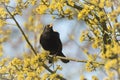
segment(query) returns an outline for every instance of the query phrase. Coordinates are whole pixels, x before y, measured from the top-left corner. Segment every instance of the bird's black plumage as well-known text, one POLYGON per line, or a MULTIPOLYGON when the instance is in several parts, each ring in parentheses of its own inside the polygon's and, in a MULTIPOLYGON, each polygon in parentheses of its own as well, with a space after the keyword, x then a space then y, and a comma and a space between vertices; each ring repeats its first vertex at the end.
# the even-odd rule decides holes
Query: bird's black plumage
MULTIPOLYGON (((40 37, 40 44, 42 45, 43 49, 48 50, 46 51, 50 51, 50 55, 55 55, 65 57, 63 53, 62 52, 62 45, 59 35, 59 33, 54 31, 53 32, 52 25, 46 25, 43 31, 43 32, 40 37)), ((69 62, 69 60, 66 60, 60 59, 65 63, 69 62)), ((49 61, 50 63, 53 61, 49 61)))

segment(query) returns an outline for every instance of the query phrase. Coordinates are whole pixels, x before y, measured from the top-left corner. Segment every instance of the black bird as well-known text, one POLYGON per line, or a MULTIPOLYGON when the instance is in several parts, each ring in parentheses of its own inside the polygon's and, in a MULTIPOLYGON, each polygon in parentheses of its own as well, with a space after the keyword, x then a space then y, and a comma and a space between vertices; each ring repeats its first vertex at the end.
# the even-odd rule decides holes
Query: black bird
MULTIPOLYGON (((53 27, 50 23, 49 25, 46 25, 40 37, 40 44, 42 45, 43 49, 44 49, 50 52, 50 55, 53 55, 65 57, 65 56, 62 52, 62 45, 59 34, 58 32, 53 31, 53 30, 52 26, 53 27)), ((68 60, 60 59, 63 61, 61 62, 67 63, 70 61, 68 60)), ((49 64, 50 63, 53 61, 49 60, 49 64)))

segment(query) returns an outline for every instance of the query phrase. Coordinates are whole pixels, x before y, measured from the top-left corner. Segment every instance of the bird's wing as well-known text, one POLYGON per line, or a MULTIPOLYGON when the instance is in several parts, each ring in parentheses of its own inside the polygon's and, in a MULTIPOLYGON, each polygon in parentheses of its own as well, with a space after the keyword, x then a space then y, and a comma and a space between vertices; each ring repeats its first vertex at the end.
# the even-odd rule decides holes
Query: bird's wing
POLYGON ((54 32, 54 36, 56 41, 55 42, 57 43, 55 43, 58 47, 58 51, 61 51, 62 49, 62 44, 60 38, 60 36, 58 32, 54 32))

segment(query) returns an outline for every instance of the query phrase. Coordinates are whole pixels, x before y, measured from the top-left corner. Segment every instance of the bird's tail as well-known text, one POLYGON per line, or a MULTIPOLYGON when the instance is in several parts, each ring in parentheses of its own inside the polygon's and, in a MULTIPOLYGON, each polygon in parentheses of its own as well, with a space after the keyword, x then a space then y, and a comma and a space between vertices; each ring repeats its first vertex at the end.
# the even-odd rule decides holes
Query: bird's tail
MULTIPOLYGON (((66 57, 62 52, 56 55, 63 57, 66 57)), ((62 62, 67 63, 69 62, 69 60, 61 59, 62 62)))

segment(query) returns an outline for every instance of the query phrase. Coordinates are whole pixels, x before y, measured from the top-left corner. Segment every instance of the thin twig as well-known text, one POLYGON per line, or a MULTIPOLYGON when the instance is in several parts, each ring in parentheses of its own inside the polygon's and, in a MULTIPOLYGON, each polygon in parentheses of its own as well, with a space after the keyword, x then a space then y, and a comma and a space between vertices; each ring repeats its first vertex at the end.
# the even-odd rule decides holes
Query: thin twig
MULTIPOLYGON (((58 56, 56 56, 57 59, 61 59, 73 61, 78 62, 87 63, 89 61, 87 60, 81 60, 70 58, 58 56)), ((94 61, 91 61, 91 63, 100 64, 98 65, 103 65, 105 64, 94 61)), ((53 57, 53 55, 49 55, 49 57, 53 57)))

